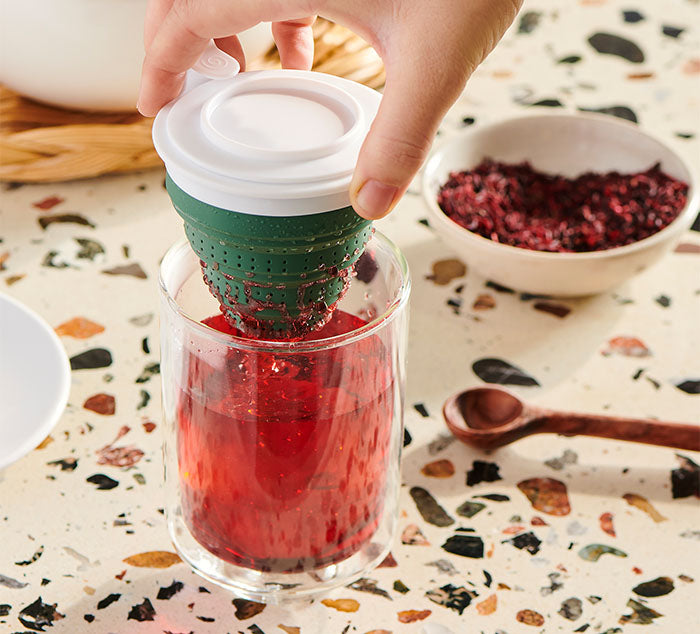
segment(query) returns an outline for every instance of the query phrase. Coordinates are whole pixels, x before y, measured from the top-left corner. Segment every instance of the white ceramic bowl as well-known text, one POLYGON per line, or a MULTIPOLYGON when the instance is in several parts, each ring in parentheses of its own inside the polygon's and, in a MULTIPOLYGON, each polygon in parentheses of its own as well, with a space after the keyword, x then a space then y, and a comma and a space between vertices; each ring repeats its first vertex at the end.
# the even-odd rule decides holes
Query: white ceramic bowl
MULTIPOLYGON (((143 25, 147 0, 0 0, 0 82, 19 93, 46 103, 72 109, 107 111, 135 111, 143 54, 143 25)), ((269 23, 262 23, 239 35, 248 59, 253 59, 267 50, 273 42, 269 23)))
POLYGON ((450 139, 437 147, 424 168, 422 184, 424 197, 430 212, 430 223, 446 242, 475 270, 489 279, 517 290, 562 297, 589 295, 609 290, 654 263, 674 246, 681 235, 691 225, 699 205, 698 184, 693 169, 672 149, 634 124, 604 115, 588 114, 535 114, 477 127, 450 139), (465 229, 447 217, 436 202, 439 189, 448 179, 450 172, 472 169, 486 157, 509 163, 529 161, 537 170, 574 177, 586 171, 605 172, 615 170, 625 173, 643 171, 659 161, 664 172, 689 184, 688 201, 680 215, 668 226, 654 235, 629 245, 587 253, 557 253, 534 251, 497 243, 465 229))

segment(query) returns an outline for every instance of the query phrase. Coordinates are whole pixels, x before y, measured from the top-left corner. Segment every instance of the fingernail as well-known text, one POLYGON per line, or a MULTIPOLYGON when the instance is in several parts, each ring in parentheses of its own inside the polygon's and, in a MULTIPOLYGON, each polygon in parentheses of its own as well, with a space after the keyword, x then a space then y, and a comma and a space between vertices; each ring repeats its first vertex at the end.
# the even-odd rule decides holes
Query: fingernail
POLYGON ((364 183, 357 193, 355 203, 363 213, 364 216, 370 219, 377 219, 382 217, 390 211, 399 188, 371 179, 364 183))

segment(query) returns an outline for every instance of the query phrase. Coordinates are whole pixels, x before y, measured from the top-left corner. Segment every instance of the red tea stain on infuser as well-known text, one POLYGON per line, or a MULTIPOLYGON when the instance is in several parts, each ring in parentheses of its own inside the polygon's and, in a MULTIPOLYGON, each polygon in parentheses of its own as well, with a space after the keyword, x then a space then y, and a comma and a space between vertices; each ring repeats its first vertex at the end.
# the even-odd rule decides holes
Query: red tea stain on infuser
MULTIPOLYGON (((246 279, 242 285, 243 291, 241 296, 239 285, 241 280, 228 273, 220 273, 226 281, 224 290, 217 285, 216 276, 210 275, 208 268, 216 271, 220 268, 216 261, 210 265, 204 260, 200 260, 204 280, 212 294, 218 301, 229 330, 239 332, 240 336, 246 336, 256 339, 279 339, 287 341, 310 340, 318 338, 317 334, 331 322, 337 305, 347 293, 354 272, 352 267, 339 268, 340 266, 323 267, 326 275, 320 279, 308 281, 297 285, 296 304, 297 313, 293 315, 289 312, 289 306, 283 302, 272 302, 271 290, 284 290, 285 285, 246 279), (328 286, 332 281, 340 285, 340 291, 334 294, 332 301, 327 302, 328 286), (267 298, 263 300, 257 298, 252 295, 261 289, 268 290, 267 298), (264 318, 260 315, 265 311, 277 312, 280 316, 275 319, 264 318), (319 292, 313 292, 315 286, 319 292)), ((244 271, 246 278, 254 277, 253 271, 244 271)), ((370 271, 364 272, 370 277, 370 271)))
POLYGON ((432 281, 437 285, 445 286, 455 279, 465 277, 467 270, 466 266, 461 260, 454 258, 434 262, 432 265, 432 273, 425 278, 432 281))
POLYGON ((641 358, 651 356, 651 352, 644 342, 638 338, 629 336, 618 336, 609 340, 606 348, 600 353, 604 356, 616 355, 641 358))
POLYGON ((550 478, 533 478, 519 482, 517 486, 526 496, 534 508, 537 510, 551 515, 560 516, 568 515, 571 510, 566 485, 562 482, 558 480, 550 478))

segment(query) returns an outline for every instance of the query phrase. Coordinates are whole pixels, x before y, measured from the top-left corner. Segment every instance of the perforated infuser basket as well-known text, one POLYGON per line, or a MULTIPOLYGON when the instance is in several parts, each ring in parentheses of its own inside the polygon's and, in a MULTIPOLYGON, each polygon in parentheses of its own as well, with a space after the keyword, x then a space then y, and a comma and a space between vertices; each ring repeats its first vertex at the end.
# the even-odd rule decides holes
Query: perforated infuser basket
POLYGON ((184 220, 188 240, 200 259, 205 280, 230 322, 246 333, 269 338, 295 338, 323 325, 331 315, 333 307, 343 295, 349 283, 353 266, 361 254, 372 233, 371 223, 361 218, 349 207, 329 212, 293 217, 273 217, 231 212, 192 199, 168 178, 167 187, 175 207, 184 220))
POLYGON ((357 215, 349 205, 348 187, 359 149, 378 107, 379 95, 365 86, 333 76, 303 71, 263 71, 240 74, 230 79, 205 82, 189 90, 160 112, 154 125, 154 142, 167 167, 167 188, 176 210, 184 220, 187 237, 200 259, 205 280, 230 323, 251 336, 293 339, 323 325, 348 286, 354 265, 371 235, 371 224, 357 215))

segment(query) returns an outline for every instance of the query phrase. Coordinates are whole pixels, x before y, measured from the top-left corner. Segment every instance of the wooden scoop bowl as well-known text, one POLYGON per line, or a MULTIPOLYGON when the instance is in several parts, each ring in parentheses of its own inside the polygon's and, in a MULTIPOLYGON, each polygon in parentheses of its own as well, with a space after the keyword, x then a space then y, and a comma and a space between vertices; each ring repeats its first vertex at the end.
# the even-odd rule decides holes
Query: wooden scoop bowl
POLYGON ((529 435, 539 433, 553 433, 569 436, 582 435, 630 441, 695 451, 700 451, 700 425, 588 414, 553 411, 525 403, 507 389, 492 386, 468 389, 451 396, 446 402, 443 409, 444 417, 451 432, 462 441, 472 446, 484 449, 490 449, 502 446, 529 435))

